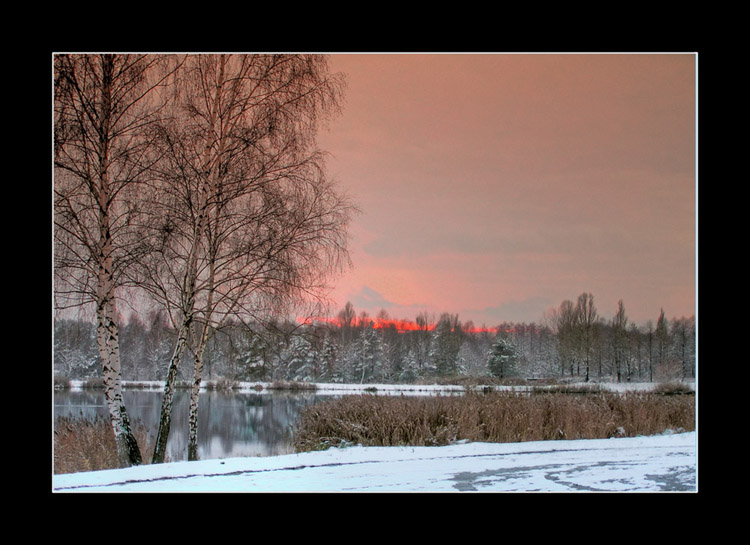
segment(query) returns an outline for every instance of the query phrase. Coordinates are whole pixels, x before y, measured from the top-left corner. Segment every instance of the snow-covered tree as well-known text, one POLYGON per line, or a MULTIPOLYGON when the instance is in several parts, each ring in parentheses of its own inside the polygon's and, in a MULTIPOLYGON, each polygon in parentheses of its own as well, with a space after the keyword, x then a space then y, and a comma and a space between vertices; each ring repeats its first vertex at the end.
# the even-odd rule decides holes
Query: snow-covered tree
POLYGON ((321 382, 333 381, 336 374, 336 369, 338 352, 335 340, 330 332, 326 332, 323 342, 319 357, 320 361, 320 375, 318 379, 321 382))
POLYGON ((297 359, 298 364, 291 377, 292 381, 313 382, 317 381, 319 370, 319 356, 313 344, 308 339, 304 338, 300 344, 297 359))
POLYGON ((54 367, 55 373, 65 378, 74 379, 83 379, 88 378, 98 373, 98 358, 95 327, 92 323, 80 320, 63 319, 54 321, 54 367))
POLYGON ((457 315, 443 314, 435 328, 432 339, 430 354, 430 358, 432 366, 437 374, 441 376, 457 375, 458 371, 458 355, 463 339, 462 327, 457 315))
POLYGON ((419 376, 419 365, 413 349, 409 349, 404 357, 403 364, 395 377, 397 382, 410 384, 414 382, 419 376))
POLYGON ((383 377, 383 348, 381 339, 372 323, 368 323, 361 331, 357 340, 357 349, 358 357, 355 362, 354 369, 355 374, 358 375, 357 382, 362 383, 380 381, 383 377))
POLYGON ((672 338, 672 348, 673 358, 680 363, 681 373, 680 379, 695 378, 695 360, 696 338, 695 319, 692 315, 690 318, 683 317, 679 319, 673 319, 671 324, 672 338))
POLYGON ((266 346, 262 336, 249 332, 242 336, 236 365, 237 369, 237 378, 244 381, 263 380, 265 372, 265 354, 266 346))
POLYGON ((482 344, 476 343, 464 342, 461 346, 458 356, 459 368, 460 375, 481 376, 486 375, 487 369, 486 346, 482 350, 482 344))
POLYGON ((505 334, 501 332, 497 336, 490 349, 487 356, 487 364, 491 374, 496 377, 501 379, 516 375, 519 356, 518 351, 513 343, 505 334))

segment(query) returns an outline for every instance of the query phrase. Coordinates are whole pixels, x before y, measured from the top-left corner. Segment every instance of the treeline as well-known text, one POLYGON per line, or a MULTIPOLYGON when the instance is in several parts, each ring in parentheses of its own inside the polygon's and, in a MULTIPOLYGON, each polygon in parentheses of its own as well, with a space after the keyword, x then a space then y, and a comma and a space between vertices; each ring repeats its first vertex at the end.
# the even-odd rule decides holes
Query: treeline
MULTIPOLYGON (((477 328, 453 314, 442 314, 436 321, 421 313, 410 328, 399 327, 404 321, 389 320, 384 310, 375 319, 362 312, 358 317, 350 303, 332 320, 302 324, 290 321, 250 326, 231 321, 213 333, 202 356, 208 380, 251 381, 301 381, 343 383, 407 383, 457 380, 466 377, 507 380, 557 378, 587 381, 637 382, 695 378, 696 336, 695 317, 666 319, 663 310, 655 321, 639 326, 627 319, 622 301, 614 318, 606 320, 597 315, 591 294, 582 294, 575 303, 567 300, 545 317, 542 324, 505 322, 493 328, 477 328)), ((126 381, 164 380, 176 335, 162 311, 154 311, 144 317, 133 315, 120 329, 122 377, 126 381)), ((76 319, 58 319, 54 327, 54 374, 71 379, 95 378, 100 371, 94 323, 76 319)), ((189 380, 190 363, 180 368, 181 380, 189 380)))

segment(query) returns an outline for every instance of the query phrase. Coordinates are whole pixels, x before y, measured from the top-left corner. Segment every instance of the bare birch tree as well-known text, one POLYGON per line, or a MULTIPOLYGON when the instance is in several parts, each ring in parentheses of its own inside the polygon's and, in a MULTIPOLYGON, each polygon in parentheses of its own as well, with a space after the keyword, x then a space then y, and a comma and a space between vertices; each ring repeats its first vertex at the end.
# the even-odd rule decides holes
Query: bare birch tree
POLYGON ((152 167, 150 127, 157 118, 159 107, 155 97, 167 80, 169 73, 162 65, 165 59, 156 56, 103 54, 75 55, 60 54, 54 57, 54 174, 55 296, 58 309, 73 305, 94 304, 96 311, 97 337, 106 397, 121 466, 142 463, 141 454, 131 431, 127 412, 122 400, 118 317, 116 290, 123 285, 123 272, 139 258, 139 248, 131 228, 140 208, 136 187, 152 167))
POLYGON ((175 377, 186 349, 193 351, 194 369, 190 408, 189 459, 197 457, 197 411, 204 349, 211 335, 228 317, 259 321, 303 301, 319 301, 329 276, 347 262, 346 229, 353 208, 325 176, 323 156, 315 147, 317 125, 337 110, 343 83, 339 76, 328 74, 326 57, 314 55, 197 55, 187 58, 172 122, 163 124, 159 139, 164 152, 159 185, 154 186, 151 231, 145 238, 150 246, 150 259, 144 261, 139 282, 166 306, 179 333, 167 374, 153 462, 162 462, 170 427, 175 377))

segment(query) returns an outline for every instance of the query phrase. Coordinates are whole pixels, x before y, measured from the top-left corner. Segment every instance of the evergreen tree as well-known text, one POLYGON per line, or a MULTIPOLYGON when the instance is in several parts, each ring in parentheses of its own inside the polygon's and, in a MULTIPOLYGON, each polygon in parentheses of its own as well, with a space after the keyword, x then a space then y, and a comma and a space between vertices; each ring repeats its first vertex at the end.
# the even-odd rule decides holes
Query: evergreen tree
POLYGON ((434 370, 439 376, 449 376, 458 374, 458 356, 461 345, 463 341, 462 336, 462 327, 457 315, 443 314, 436 326, 431 346, 430 357, 431 363, 434 370))
POLYGON ((355 382, 357 363, 359 359, 359 353, 356 341, 343 345, 340 349, 336 364, 331 380, 335 383, 350 383, 355 382))
POLYGON ((99 371, 99 358, 96 340, 96 329, 94 324, 81 320, 62 319, 54 321, 54 369, 55 373, 65 378, 77 380, 97 376, 99 371))
POLYGON ((492 345, 488 353, 487 363, 491 374, 496 377, 501 379, 516 375, 519 356, 517 349, 510 339, 503 333, 499 333, 492 345))
POLYGON ((669 345, 670 338, 668 324, 664 311, 661 308, 659 317, 657 321, 656 327, 654 335, 656 343, 656 364, 663 373, 668 372, 667 365, 668 361, 669 345))
POLYGON ((265 360, 264 356, 265 350, 265 345, 261 337, 251 332, 249 336, 243 334, 237 368, 237 378, 244 381, 263 380, 265 373, 265 360))
POLYGON ((355 378, 359 383, 374 382, 382 379, 383 375, 383 348, 382 343, 377 331, 371 322, 365 325, 360 333, 358 340, 358 357, 355 363, 355 378))
POLYGON ((403 364, 396 376, 397 382, 409 384, 415 382, 419 375, 419 366, 417 357, 415 354, 413 349, 409 349, 404 359, 403 364))
POLYGON ((310 342, 306 337, 299 335, 294 335, 287 348, 284 357, 286 363, 285 368, 284 379, 296 381, 313 381, 316 375, 315 370, 317 362, 314 348, 310 342))
POLYGON ((318 379, 319 381, 324 382, 334 381, 334 377, 336 377, 337 357, 337 349, 336 342, 329 330, 325 335, 320 355, 320 375, 318 379))

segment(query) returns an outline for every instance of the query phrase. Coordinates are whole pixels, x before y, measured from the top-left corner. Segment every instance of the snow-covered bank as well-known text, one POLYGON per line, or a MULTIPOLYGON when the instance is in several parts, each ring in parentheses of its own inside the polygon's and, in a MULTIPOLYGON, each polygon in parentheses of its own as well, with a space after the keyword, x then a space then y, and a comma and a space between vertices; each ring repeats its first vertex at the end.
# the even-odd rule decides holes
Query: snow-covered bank
MULTIPOLYGON (((306 391, 324 394, 368 392, 382 394, 400 393, 422 395, 436 393, 457 393, 465 392, 470 389, 481 390, 484 386, 474 386, 470 388, 460 385, 416 384, 351 384, 329 383, 306 383, 299 391, 306 391)), ((658 383, 651 382, 605 383, 581 383, 565 384, 569 387, 599 387, 605 391, 617 392, 638 391, 650 391, 657 387, 658 383)), ((276 391, 297 390, 293 385, 283 386, 268 382, 237 382, 231 391, 239 392, 268 393, 276 391)), ((162 390, 164 386, 164 381, 123 381, 123 387, 150 390, 162 390)), ((522 392, 529 391, 535 388, 544 388, 544 385, 527 385, 505 386, 492 385, 486 387, 498 391, 509 391, 522 392)), ((75 380, 70 382, 70 389, 77 390, 84 388, 85 381, 75 380)), ((201 388, 205 390, 217 387, 215 381, 203 381, 201 388)), ((685 381, 685 385, 695 390, 695 383, 685 381)))
POLYGON ((149 465, 132 468, 61 475, 53 476, 53 490, 58 493, 75 492, 451 492, 462 491, 493 492, 672 491, 697 492, 697 432, 690 432, 644 437, 592 440, 509 443, 466 443, 440 447, 364 447, 332 448, 325 451, 259 458, 241 458, 149 465))

